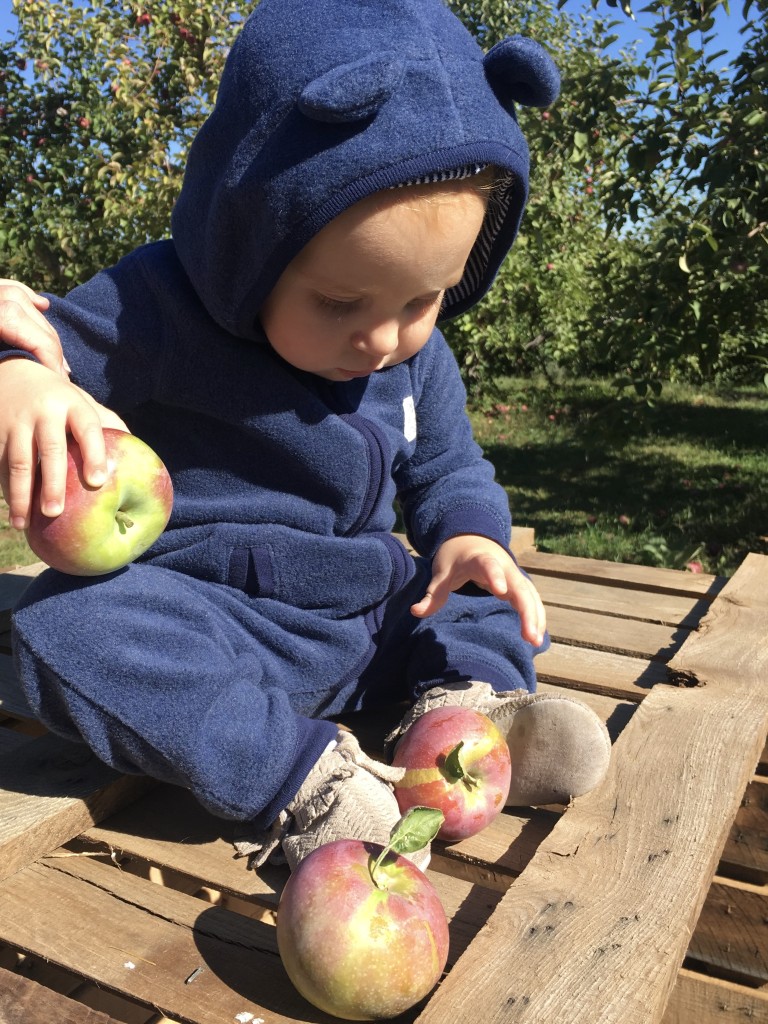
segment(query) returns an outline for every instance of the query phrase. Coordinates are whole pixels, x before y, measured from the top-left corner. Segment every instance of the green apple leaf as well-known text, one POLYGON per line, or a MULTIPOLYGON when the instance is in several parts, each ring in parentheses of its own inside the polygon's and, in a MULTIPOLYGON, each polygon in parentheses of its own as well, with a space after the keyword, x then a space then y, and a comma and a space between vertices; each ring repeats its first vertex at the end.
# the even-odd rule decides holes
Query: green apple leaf
POLYGON ((409 809, 401 818, 392 831, 387 849, 398 854, 405 854, 415 852, 423 848, 435 838, 444 821, 444 814, 439 809, 423 806, 417 806, 409 809))
POLYGON ((389 842, 374 861, 371 857, 369 869, 373 883, 377 888, 381 888, 378 878, 378 869, 390 854, 406 854, 415 852, 423 848, 434 839, 443 823, 444 815, 440 810, 422 805, 408 809, 391 831, 389 842))

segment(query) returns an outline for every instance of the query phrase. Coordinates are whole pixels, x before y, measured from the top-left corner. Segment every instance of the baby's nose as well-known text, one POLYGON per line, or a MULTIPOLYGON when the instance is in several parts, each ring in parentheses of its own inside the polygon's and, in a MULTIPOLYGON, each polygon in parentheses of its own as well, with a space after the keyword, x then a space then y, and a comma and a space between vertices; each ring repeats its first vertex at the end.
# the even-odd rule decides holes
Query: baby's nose
POLYGON ((399 342, 399 324, 395 321, 388 321, 379 324, 367 330, 356 332, 352 340, 353 346, 358 350, 367 354, 380 358, 388 355, 397 349, 399 342))

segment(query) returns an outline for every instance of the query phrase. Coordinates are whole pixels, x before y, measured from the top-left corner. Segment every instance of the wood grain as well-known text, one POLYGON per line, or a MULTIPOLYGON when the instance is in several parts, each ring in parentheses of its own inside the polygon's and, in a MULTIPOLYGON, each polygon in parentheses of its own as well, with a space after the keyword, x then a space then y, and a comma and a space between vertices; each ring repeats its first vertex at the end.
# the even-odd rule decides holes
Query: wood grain
POLYGON ((706 977, 686 969, 682 969, 662 1020, 662 1024, 764 1024, 768 1019, 768 990, 759 991, 726 981, 706 977))
POLYGON ((418 1019, 420 1024, 440 1024, 449 1019, 561 1024, 648 1024, 661 1018, 740 799, 762 748, 768 723, 766 616, 768 609, 765 586, 768 559, 751 555, 713 604, 699 629, 675 660, 674 667, 694 688, 657 687, 646 697, 617 742, 609 776, 596 791, 576 801, 557 825, 418 1019), (659 786, 659 779, 675 780, 674 785, 659 786))
POLYGON ((5 1024, 121 1024, 113 1018, 83 1005, 22 976, 0 968, 0 1023, 5 1024))
POLYGON ((145 792, 151 783, 142 776, 122 776, 96 759, 85 747, 69 743, 47 734, 0 758, 0 879, 5 878, 145 792))

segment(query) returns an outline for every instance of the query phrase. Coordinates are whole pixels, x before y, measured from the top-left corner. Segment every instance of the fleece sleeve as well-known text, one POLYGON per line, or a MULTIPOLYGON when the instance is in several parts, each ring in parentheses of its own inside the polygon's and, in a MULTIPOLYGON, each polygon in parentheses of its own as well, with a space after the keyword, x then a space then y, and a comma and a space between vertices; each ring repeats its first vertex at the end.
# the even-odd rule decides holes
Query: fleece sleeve
POLYGON ((475 442, 466 412, 466 394, 455 359, 442 335, 437 330, 412 365, 416 418, 417 441, 413 454, 398 470, 395 477, 400 505, 409 539, 416 549, 430 559, 442 543, 450 537, 465 533, 478 534, 492 539, 508 550, 511 527, 511 519, 506 491, 495 481, 494 468, 484 457, 479 445, 475 442))
POLYGON ((71 379, 101 403, 119 413, 126 412, 152 399, 160 373, 160 353, 162 349, 163 320, 156 298, 156 289, 149 286, 139 250, 122 259, 116 266, 100 272, 63 298, 48 295, 50 306, 46 316, 59 335, 66 360, 71 368, 71 379))

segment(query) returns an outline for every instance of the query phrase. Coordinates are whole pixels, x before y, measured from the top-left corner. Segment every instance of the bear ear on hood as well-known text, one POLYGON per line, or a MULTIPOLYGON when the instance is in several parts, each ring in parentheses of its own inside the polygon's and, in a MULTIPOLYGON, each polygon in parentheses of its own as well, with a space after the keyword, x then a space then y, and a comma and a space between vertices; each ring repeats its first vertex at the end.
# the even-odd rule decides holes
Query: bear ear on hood
POLYGON ((486 77, 500 103, 512 114, 514 102, 525 106, 546 107, 559 96, 560 78, 556 65, 543 47, 532 39, 520 36, 512 36, 494 45, 485 56, 483 62, 486 77))
POLYGON ((385 52, 334 68, 308 84, 303 90, 298 102, 299 108, 304 115, 313 120, 330 123, 347 123, 360 121, 370 117, 392 96, 403 78, 404 68, 402 62, 394 52, 385 52))

